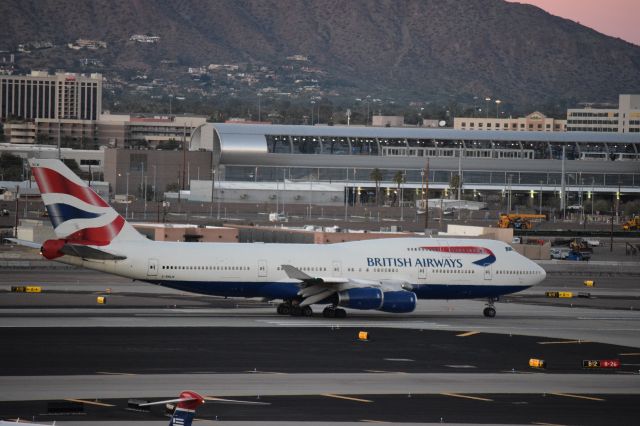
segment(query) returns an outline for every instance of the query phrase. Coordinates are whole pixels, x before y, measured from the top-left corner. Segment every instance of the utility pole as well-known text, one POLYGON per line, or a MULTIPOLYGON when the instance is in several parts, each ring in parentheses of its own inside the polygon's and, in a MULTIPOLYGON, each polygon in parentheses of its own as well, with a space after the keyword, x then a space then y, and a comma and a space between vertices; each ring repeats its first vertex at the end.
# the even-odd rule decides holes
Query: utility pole
POLYGON ((563 145, 562 149, 561 178, 561 182, 560 207, 562 215, 563 220, 567 219, 566 218, 566 208, 565 204, 566 200, 566 191, 565 168, 565 157, 566 145, 563 145))
POLYGON ((425 226, 424 224, 425 230, 425 237, 428 233, 429 225, 429 205, 428 203, 429 199, 428 195, 429 185, 429 158, 426 159, 425 176, 425 191, 423 197, 425 204, 425 226))

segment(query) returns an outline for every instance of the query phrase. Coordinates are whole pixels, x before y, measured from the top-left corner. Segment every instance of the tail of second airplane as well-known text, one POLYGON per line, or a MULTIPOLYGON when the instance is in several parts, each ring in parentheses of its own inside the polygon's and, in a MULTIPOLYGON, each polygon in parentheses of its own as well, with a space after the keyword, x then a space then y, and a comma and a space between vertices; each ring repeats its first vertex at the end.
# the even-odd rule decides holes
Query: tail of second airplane
POLYGON ((132 226, 61 161, 56 159, 30 159, 31 169, 41 193, 45 206, 57 237, 65 242, 83 245, 106 246, 115 241, 140 241, 146 239, 132 227, 132 226))
POLYGON ((182 391, 177 399, 173 399, 142 404, 138 405, 141 407, 164 404, 172 404, 176 403, 174 410, 169 423, 169 426, 191 426, 195 415, 195 411, 200 405, 204 404, 205 401, 203 397, 197 393, 192 391, 182 391))

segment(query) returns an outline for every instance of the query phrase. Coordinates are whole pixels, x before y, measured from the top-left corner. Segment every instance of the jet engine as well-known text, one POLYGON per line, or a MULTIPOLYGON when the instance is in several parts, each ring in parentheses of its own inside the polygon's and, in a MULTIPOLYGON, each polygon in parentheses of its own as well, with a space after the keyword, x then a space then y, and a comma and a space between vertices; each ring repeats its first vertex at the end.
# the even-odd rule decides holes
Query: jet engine
POLYGON ((383 293, 380 289, 374 288, 353 288, 338 293, 338 305, 345 307, 354 309, 367 310, 373 309, 375 310, 380 309, 383 304, 383 293))
POLYGON ((375 288, 352 288, 338 293, 338 305, 349 308, 364 310, 380 310, 385 312, 398 313, 407 313, 415 310, 417 299, 415 293, 407 291, 393 291, 383 292, 379 289, 375 288))
POLYGON ((407 291, 390 291, 388 292, 384 292, 383 299, 383 303, 379 310, 392 313, 408 313, 415 310, 417 298, 415 293, 407 291))
POLYGON ((46 240, 41 247, 40 252, 44 258, 51 260, 60 257, 64 255, 61 251, 62 247, 66 244, 65 240, 46 240))

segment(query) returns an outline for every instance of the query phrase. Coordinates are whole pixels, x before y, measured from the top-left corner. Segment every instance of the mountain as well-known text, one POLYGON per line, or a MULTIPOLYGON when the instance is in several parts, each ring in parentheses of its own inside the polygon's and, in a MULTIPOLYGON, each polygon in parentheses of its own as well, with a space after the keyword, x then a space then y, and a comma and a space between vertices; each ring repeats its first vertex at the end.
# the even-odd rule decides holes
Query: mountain
MULTIPOLYGON (((575 22, 551 15, 534 6, 495 0, 212 0, 104 0, 86 1, 64 0, 3 0, 0 4, 0 51, 13 51, 21 44, 46 41, 62 46, 81 38, 107 41, 107 48, 91 52, 89 56, 98 57, 107 69, 152 72, 163 63, 174 60, 181 66, 205 66, 212 63, 247 63, 276 67, 286 63, 288 57, 295 55, 307 56, 309 66, 322 71, 322 80, 346 92, 394 95, 406 99, 498 97, 522 104, 571 99, 575 101, 615 101, 619 93, 640 93, 640 47, 602 34, 575 22), (161 37, 157 43, 141 43, 130 40, 132 34, 147 34, 161 37)), ((66 48, 38 50, 20 57, 20 67, 77 67, 78 56, 88 56, 66 48)))

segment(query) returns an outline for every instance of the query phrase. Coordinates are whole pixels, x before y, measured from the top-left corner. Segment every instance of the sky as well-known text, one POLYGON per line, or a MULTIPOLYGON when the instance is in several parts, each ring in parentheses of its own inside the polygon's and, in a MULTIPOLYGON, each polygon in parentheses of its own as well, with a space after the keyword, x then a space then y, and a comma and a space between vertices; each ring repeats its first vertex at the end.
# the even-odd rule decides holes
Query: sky
POLYGON ((554 15, 577 21, 581 24, 607 35, 617 37, 640 46, 640 0, 521 0, 507 0, 513 2, 527 3, 537 6, 554 15))

